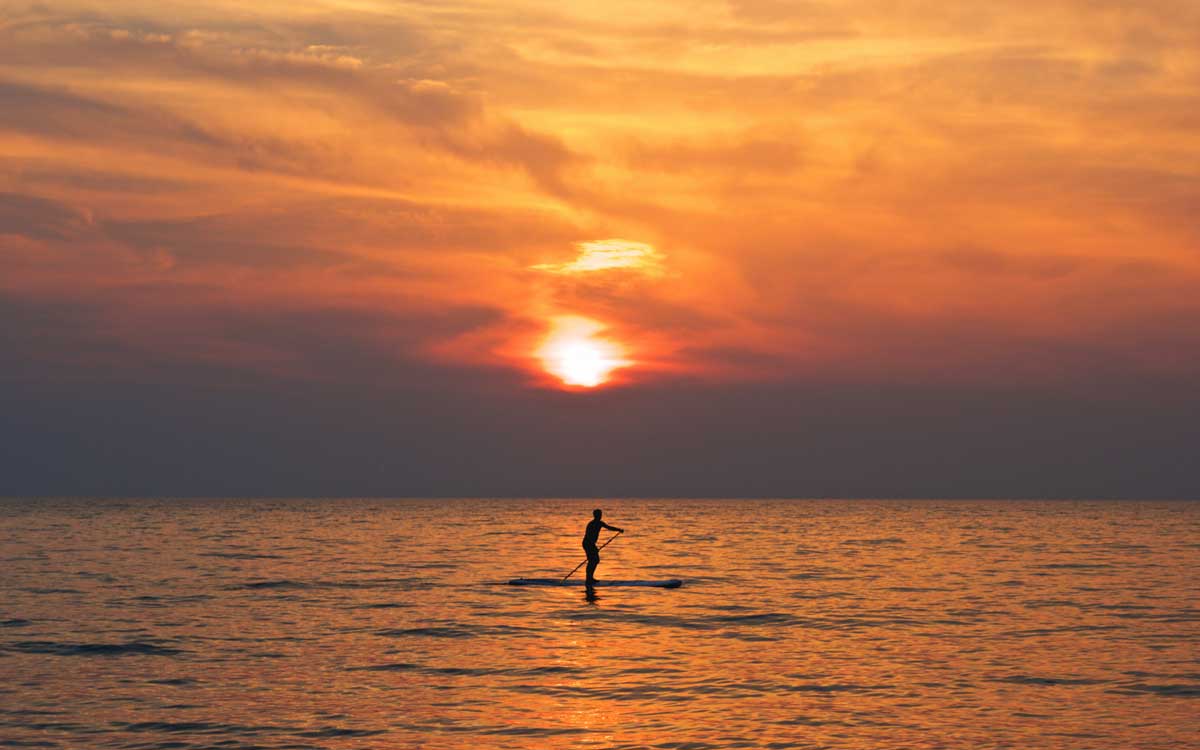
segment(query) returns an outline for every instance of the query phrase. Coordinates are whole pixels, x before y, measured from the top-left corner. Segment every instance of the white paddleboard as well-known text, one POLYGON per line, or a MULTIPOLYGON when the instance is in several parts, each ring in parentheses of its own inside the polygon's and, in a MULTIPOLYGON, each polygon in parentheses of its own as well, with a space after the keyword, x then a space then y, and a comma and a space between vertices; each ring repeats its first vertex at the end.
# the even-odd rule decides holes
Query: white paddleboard
MULTIPOLYGON (((679 579, 667 579, 665 580, 600 580, 595 583, 595 587, 644 587, 677 588, 681 586, 683 582, 679 579)), ((558 586, 586 586, 586 581, 579 579, 565 581, 554 578, 516 578, 509 581, 509 585, 558 586)))

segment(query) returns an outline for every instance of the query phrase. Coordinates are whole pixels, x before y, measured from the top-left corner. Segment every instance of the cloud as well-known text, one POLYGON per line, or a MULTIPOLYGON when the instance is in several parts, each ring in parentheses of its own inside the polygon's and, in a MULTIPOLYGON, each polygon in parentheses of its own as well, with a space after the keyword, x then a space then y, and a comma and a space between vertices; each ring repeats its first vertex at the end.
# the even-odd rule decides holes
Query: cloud
POLYGON ((93 229, 93 219, 88 213, 76 210, 59 202, 34 196, 10 193, 0 193, 0 234, 22 235, 31 239, 52 240, 69 240, 93 229))
POLYGON ((748 173, 788 174, 801 165, 801 138, 794 135, 790 138, 767 133, 759 134, 750 132, 732 139, 715 139, 711 142, 693 143, 675 140, 663 143, 651 142, 634 142, 627 147, 630 167, 639 170, 659 170, 692 174, 706 174, 726 177, 732 173, 742 178, 748 173))
POLYGON ((535 270, 558 275, 575 275, 609 271, 623 271, 651 277, 659 277, 665 274, 664 256, 648 243, 619 239, 609 239, 582 242, 577 244, 578 254, 574 260, 557 264, 537 264, 531 267, 535 270))
POLYGON ((1166 20, 1195 12, 1166 1, 1135 9, 1057 0, 1024 14, 976 1, 947 10, 924 3, 782 3, 743 0, 703 12, 667 3, 629 19, 608 21, 571 6, 536 12, 455 4, 439 9, 346 9, 333 4, 302 19, 270 2, 251 14, 195 8, 168 17, 149 5, 122 1, 110 8, 13 13, 0 36, 0 132, 7 149, 0 171, 10 288, 96 289, 102 285, 180 283, 324 305, 338 297, 411 309, 492 309, 504 312, 450 338, 477 350, 454 361, 500 365, 498 337, 520 341, 537 322, 559 313, 591 316, 695 374, 717 371, 789 377, 870 367, 985 377, 989 363, 1033 349, 1068 368, 1085 367, 1070 352, 1103 352, 1112 368, 1151 358, 1148 349, 1103 332, 1151 319, 1167 327, 1166 301, 1186 307, 1169 278, 1194 280, 1196 174, 1187 160, 1195 101, 1193 33, 1166 20))
POLYGON ((41 22, 12 29, 0 54, 0 71, 19 78, 0 81, 0 127, 33 135, 94 141, 98 138, 135 153, 152 146, 192 160, 211 160, 247 171, 267 170, 293 175, 385 184, 395 172, 384 170, 397 160, 397 141, 439 150, 470 162, 511 166, 522 170, 540 184, 556 191, 565 191, 563 173, 574 157, 559 140, 486 111, 479 97, 436 77, 438 64, 371 64, 331 52, 323 45, 305 45, 301 50, 239 45, 237 35, 132 30, 105 23, 41 22), (62 77, 69 85, 48 86, 19 79, 29 76, 31 59, 39 59, 42 69, 67 71, 82 64, 146 84, 170 85, 176 93, 170 98, 143 97, 134 86, 115 86, 112 79, 62 77), (213 86, 220 87, 229 102, 239 101, 259 115, 249 118, 230 117, 230 112, 209 110, 204 118, 195 115, 213 86), (377 144, 373 160, 358 151, 365 143, 377 144))

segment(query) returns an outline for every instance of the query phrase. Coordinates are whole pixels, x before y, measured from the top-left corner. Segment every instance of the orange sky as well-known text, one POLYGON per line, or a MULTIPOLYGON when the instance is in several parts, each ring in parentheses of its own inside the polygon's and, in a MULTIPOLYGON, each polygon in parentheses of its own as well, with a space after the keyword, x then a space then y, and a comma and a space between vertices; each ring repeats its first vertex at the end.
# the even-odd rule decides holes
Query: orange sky
POLYGON ((339 368, 305 356, 306 326, 324 329, 384 362, 418 359, 436 368, 496 368, 533 387, 552 386, 540 348, 562 318, 592 321, 616 347, 614 383, 786 381, 805 377, 926 382, 1072 382, 1104 369, 1130 375, 1200 376, 1200 5, 1190 1, 902 2, 403 2, 368 0, 309 2, 53 1, 0 7, 0 294, 44 309, 80 312, 90 344, 27 332, 46 371, 77 377, 81 365, 148 373, 165 364, 218 366, 284 377, 339 379, 339 368), (296 329, 247 336, 245 323, 283 315, 309 322, 296 329))

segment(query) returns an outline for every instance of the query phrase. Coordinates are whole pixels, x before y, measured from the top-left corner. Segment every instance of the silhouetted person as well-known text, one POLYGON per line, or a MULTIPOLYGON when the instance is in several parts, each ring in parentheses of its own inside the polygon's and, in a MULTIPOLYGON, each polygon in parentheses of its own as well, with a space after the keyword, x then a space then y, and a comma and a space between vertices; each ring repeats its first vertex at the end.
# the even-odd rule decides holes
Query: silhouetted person
POLYGON ((608 525, 601 520, 602 514, 602 509, 594 509, 593 514, 593 520, 587 524, 582 543, 587 558, 586 575, 585 583, 592 586, 596 581, 594 576, 595 570, 600 561, 599 551, 597 547, 597 542, 601 529, 606 529, 623 533, 623 529, 608 525))

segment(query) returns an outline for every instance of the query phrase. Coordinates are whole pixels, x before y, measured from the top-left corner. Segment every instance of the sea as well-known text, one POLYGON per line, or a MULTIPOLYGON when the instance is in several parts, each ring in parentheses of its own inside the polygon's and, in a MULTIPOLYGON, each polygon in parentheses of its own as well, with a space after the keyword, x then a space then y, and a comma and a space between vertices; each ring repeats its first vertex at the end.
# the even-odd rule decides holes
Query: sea
POLYGON ((851 748, 1200 749, 1200 502, 859 500, 163 499, 9 499, 0 501, 0 747, 169 749, 488 748, 851 748), (625 532, 602 551, 598 579, 682 579, 679 589, 510 586, 515 577, 562 577, 583 560, 580 538, 595 506, 625 532))

